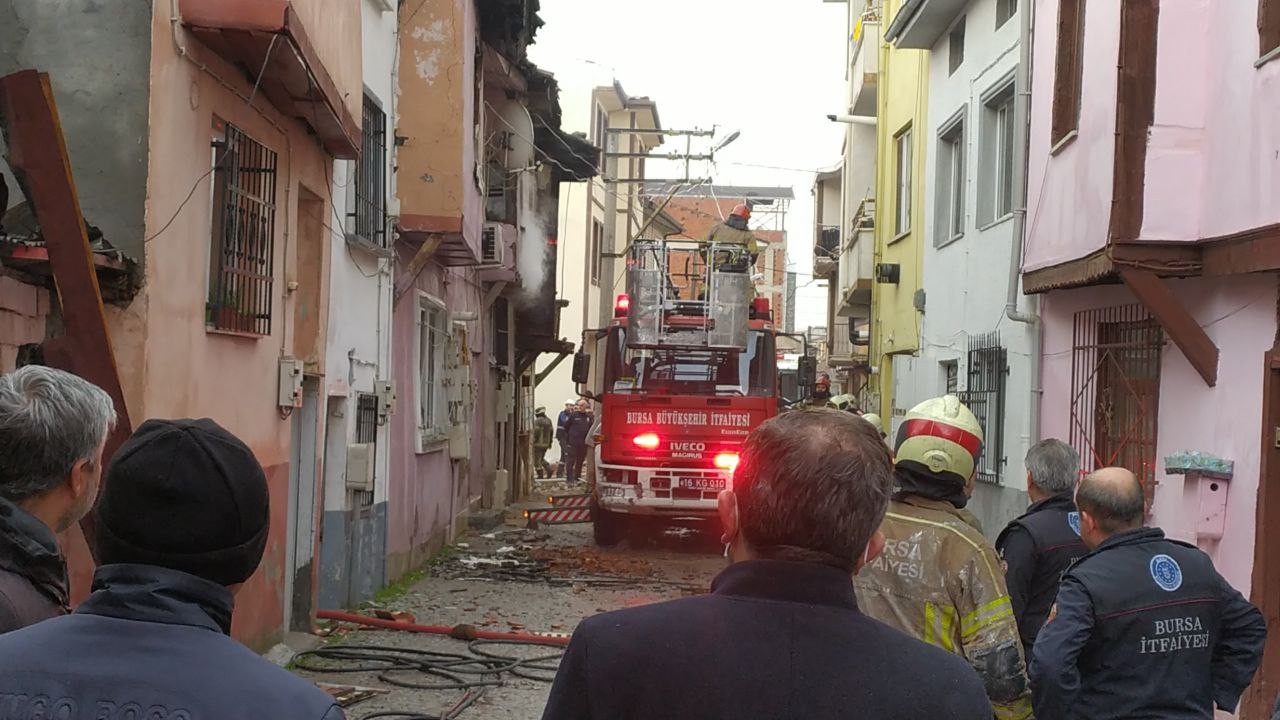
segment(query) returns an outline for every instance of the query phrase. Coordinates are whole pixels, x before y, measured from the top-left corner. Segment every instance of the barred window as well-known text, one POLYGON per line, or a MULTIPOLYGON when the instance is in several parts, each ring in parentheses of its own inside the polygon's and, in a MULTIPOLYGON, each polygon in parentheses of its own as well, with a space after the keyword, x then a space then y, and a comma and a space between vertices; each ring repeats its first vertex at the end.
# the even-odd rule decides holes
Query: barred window
POLYGON ((379 247, 387 247, 386 197, 387 193, 386 162, 387 147, 386 140, 386 116, 374 98, 366 94, 363 100, 362 145, 360 158, 355 163, 355 175, 353 189, 354 207, 349 216, 353 222, 353 234, 359 238, 379 247))
POLYGON ((209 295, 206 307, 206 325, 217 330, 263 336, 271 334, 273 293, 274 231, 276 212, 277 154, 229 123, 214 119, 214 129, 221 134, 213 142, 212 222, 209 295))
POLYGON ((1007 351, 1001 346, 998 333, 990 333, 969 338, 967 360, 967 387, 961 397, 976 417, 983 433, 983 450, 976 472, 979 481, 991 484, 1001 484, 1005 460, 1003 444, 1005 412, 1005 391, 1008 372, 1007 351))

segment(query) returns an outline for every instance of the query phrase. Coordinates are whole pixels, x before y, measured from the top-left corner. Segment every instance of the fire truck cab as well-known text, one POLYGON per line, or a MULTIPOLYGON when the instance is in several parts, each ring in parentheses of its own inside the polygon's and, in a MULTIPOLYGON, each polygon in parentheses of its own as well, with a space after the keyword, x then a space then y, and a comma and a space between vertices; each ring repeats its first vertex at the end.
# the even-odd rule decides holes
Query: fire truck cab
POLYGON ((749 261, 744 265, 737 246, 705 246, 691 251, 660 240, 634 243, 628 262, 627 293, 619 295, 608 327, 587 331, 574 362, 574 379, 582 396, 595 400, 600 420, 595 450, 596 478, 592 499, 594 534, 598 545, 616 544, 633 524, 647 517, 662 519, 715 517, 718 492, 728 487, 747 433, 779 410, 776 334, 767 299, 754 298, 749 261))

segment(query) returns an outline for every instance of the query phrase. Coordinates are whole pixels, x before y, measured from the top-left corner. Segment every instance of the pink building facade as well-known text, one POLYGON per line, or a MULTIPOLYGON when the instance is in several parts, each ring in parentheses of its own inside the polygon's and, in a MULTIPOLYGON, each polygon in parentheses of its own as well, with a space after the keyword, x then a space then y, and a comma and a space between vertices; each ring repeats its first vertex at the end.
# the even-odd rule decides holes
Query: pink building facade
MULTIPOLYGON (((1265 33, 1258 44, 1240 40, 1259 36, 1259 3, 1129 1, 1086 4, 1080 0, 1041 0, 1036 2, 1028 163, 1028 204, 1023 262, 1023 290, 1038 295, 1041 321, 1041 435, 1064 439, 1080 450, 1085 470, 1117 463, 1137 472, 1147 485, 1150 523, 1207 551, 1225 577, 1262 607, 1270 623, 1280 622, 1280 555, 1270 549, 1280 542, 1280 381, 1277 372, 1277 245, 1280 235, 1280 64, 1272 60, 1265 33), (1172 471, 1166 459, 1188 450, 1234 462, 1230 479, 1172 471)), ((1270 639, 1265 664, 1242 709, 1242 718, 1265 717, 1280 687, 1280 641, 1270 639)))

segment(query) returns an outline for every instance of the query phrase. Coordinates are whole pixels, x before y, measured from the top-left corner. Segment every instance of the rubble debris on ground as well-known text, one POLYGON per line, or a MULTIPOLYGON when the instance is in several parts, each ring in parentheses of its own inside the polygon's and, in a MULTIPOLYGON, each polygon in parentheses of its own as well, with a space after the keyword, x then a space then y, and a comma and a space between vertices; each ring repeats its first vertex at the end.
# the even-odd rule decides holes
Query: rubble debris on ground
POLYGON ((340 707, 347 708, 358 703, 372 698, 380 694, 390 693, 389 689, 364 687, 356 685, 341 685, 317 682, 316 686, 330 695, 340 707))
MULTIPOLYGON (((298 654, 294 667, 302 672, 321 674, 356 673, 375 673, 379 681, 398 687, 419 690, 463 691, 438 717, 407 712, 402 716, 456 718, 481 698, 488 689, 502 686, 509 676, 548 683, 553 680, 564 649, 550 647, 535 639, 525 640, 472 640, 465 645, 466 654, 372 645, 336 645, 298 654)), ((360 699, 376 696, 375 690, 360 699)))

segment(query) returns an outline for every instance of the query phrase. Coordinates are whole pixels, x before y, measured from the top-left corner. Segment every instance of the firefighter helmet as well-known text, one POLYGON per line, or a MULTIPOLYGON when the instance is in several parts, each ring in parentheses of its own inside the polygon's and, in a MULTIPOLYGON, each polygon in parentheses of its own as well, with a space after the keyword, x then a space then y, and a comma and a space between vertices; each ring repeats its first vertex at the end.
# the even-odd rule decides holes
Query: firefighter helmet
POLYGON ((750 206, 744 203, 740 203, 735 206, 729 215, 739 217, 745 220, 749 220, 751 213, 750 206))
POLYGON ((880 433, 882 437, 886 434, 882 426, 882 421, 879 415, 872 413, 864 413, 861 417, 875 427, 880 433))
POLYGON ((981 454, 983 441, 982 430, 974 414, 955 395, 946 395, 918 404, 908 412, 898 430, 895 446, 896 462, 914 462, 933 474, 953 474, 966 484, 973 476, 977 461, 981 454))

